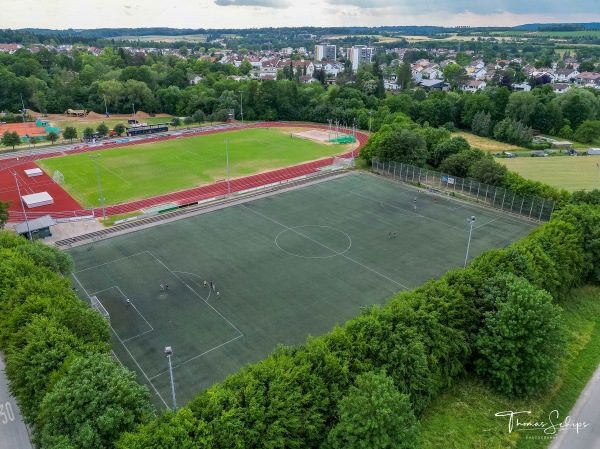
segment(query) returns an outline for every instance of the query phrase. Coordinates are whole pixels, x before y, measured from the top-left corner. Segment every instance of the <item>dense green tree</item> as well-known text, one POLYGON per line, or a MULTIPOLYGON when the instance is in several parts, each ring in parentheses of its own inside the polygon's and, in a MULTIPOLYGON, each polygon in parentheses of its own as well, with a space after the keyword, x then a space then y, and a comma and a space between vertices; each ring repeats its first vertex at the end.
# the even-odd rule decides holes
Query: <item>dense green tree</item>
POLYGON ((471 166, 468 173, 469 177, 485 184, 496 186, 503 186, 507 170, 505 166, 494 161, 494 159, 490 157, 486 157, 478 160, 471 166))
POLYGON ((409 63, 403 63, 399 65, 397 72, 397 84, 402 91, 408 89, 414 83, 412 75, 412 71, 411 67, 409 63))
POLYGON ((153 415, 147 388, 137 384, 134 373, 119 366, 109 355, 95 354, 73 360, 64 374, 54 385, 53 389, 45 396, 40 405, 40 425, 36 430, 36 438, 44 448, 59 448, 70 447, 84 449, 99 449, 112 447, 122 432, 133 430, 136 425, 147 421, 153 415))
POLYGON ((63 132, 63 138, 65 139, 69 139, 72 143, 72 139, 77 138, 77 132, 76 128, 71 126, 66 126, 63 132))
POLYGON ((578 128, 574 135, 574 139, 580 142, 591 144, 600 138, 600 120, 585 120, 578 128))
MULTIPOLYGON (((535 287, 526 280, 513 275, 501 275, 510 277, 497 297, 493 310, 485 313, 483 326, 477 336, 475 345, 478 355, 475 362, 476 372, 500 392, 508 396, 522 396, 538 394, 550 388, 557 377, 560 358, 564 355, 566 338, 561 318, 561 309, 552 303, 552 297, 545 291, 535 287)), ((490 283, 498 282, 498 278, 491 278, 490 283)))
POLYGON ((462 86, 466 84, 468 80, 468 76, 464 68, 457 64, 450 63, 444 67, 443 72, 443 76, 445 81, 450 84, 451 88, 455 89, 462 86))
POLYGON ((119 123, 120 124, 115 125, 113 129, 113 131, 118 135, 116 136, 120 136, 124 134, 126 130, 126 128, 123 124, 119 123))
POLYGON ((88 139, 90 139, 94 136, 95 132, 93 128, 89 127, 86 127, 83 132, 83 136, 88 139))
POLYGON ((9 218, 9 210, 11 202, 4 202, 0 201, 0 230, 3 229, 9 218))
POLYGON ((419 442, 419 425, 412 410, 407 396, 398 392, 392 380, 383 373, 368 372, 357 377, 355 384, 338 405, 339 421, 331 430, 325 443, 321 448, 326 449, 407 449, 416 447, 419 442))
POLYGON ((59 139, 59 135, 57 132, 51 131, 46 135, 46 140, 51 142, 53 144, 59 139))
POLYGON ((510 97, 505 111, 506 113, 506 117, 522 123, 527 126, 531 126, 533 116, 538 99, 530 92, 523 92, 514 92, 510 97))
POLYGON ((471 148, 467 140, 464 137, 458 136, 446 141, 442 142, 435 146, 429 154, 427 162, 437 168, 442 162, 444 160, 450 156, 471 148))
POLYGON ((471 166, 478 160, 485 157, 485 153, 477 149, 469 149, 471 150, 461 151, 459 153, 453 154, 443 160, 438 169, 440 171, 455 176, 463 177, 463 178, 467 177, 471 166))
POLYGON ((485 137, 491 136, 493 131, 493 125, 491 113, 487 113, 480 109, 474 116, 471 124, 471 128, 474 134, 485 137))
POLYGON ((492 102, 488 96, 478 92, 474 94, 467 94, 466 98, 463 105, 461 116, 461 121, 464 126, 471 127, 473 119, 478 112, 482 111, 487 113, 492 111, 494 106, 492 102))
POLYGON ((383 135, 375 151, 374 155, 383 159, 406 163, 420 166, 423 165, 427 157, 427 150, 425 140, 420 133, 404 129, 398 131, 393 131, 383 135))
POLYGON ((104 345, 88 345, 78 338, 63 325, 45 317, 38 315, 24 328, 19 331, 20 337, 26 343, 8 356, 6 368, 7 376, 11 379, 10 388, 12 394, 19 398, 19 405, 27 421, 31 424, 36 423, 40 405, 45 395, 52 390, 54 380, 58 377, 58 373, 71 358, 89 351, 105 350, 104 345))
POLYGON ((2 144, 6 146, 11 146, 13 150, 16 146, 21 145, 22 141, 19 135, 16 131, 13 132, 5 131, 1 140, 2 144))
POLYGON ((97 133, 100 137, 104 137, 108 135, 109 131, 108 127, 105 123, 101 123, 96 127, 96 131, 97 133))

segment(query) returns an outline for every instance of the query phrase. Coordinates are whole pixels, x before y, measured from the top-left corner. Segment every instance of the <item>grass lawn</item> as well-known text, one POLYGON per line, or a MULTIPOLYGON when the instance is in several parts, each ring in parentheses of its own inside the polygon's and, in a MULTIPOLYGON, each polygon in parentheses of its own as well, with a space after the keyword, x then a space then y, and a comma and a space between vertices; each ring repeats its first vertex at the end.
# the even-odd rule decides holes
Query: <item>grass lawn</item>
POLYGON ((472 147, 481 149, 481 150, 495 153, 504 151, 513 152, 525 151, 525 148, 519 147, 480 136, 462 131, 459 131, 452 133, 452 137, 460 136, 466 139, 472 147))
POLYGON ((523 415, 522 421, 530 422, 543 421, 548 422, 548 414, 554 410, 558 410, 559 418, 553 422, 562 421, 566 417, 600 361, 600 288, 591 286, 578 289, 560 303, 564 311, 563 316, 568 329, 568 355, 562 364, 561 376, 554 389, 544 396, 535 398, 509 399, 497 394, 477 379, 470 377, 459 382, 444 394, 435 399, 432 405, 422 418, 423 449, 443 447, 450 449, 481 448, 496 448, 539 449, 547 447, 553 436, 544 435, 543 431, 518 431, 508 432, 508 417, 495 417, 496 412, 530 410, 532 415, 523 415))
POLYGON ((514 171, 526 178, 546 183, 559 188, 564 188, 570 191, 581 190, 591 190, 594 184, 597 168, 596 164, 600 162, 600 157, 594 156, 562 156, 564 157, 528 157, 506 158, 497 159, 498 162, 504 164, 509 170, 514 171))
MULTIPOLYGON (((208 184, 227 179, 225 138, 230 140, 228 145, 230 174, 232 179, 322 158, 348 151, 350 146, 322 144, 306 139, 290 138, 290 133, 277 129, 250 129, 193 137, 98 151, 92 154, 100 154, 101 158, 97 159, 101 183, 106 205, 113 205, 208 184)), ((94 165, 90 159, 90 152, 41 160, 37 163, 51 176, 56 169, 63 173, 67 191, 95 206, 99 206, 98 189, 94 165)))

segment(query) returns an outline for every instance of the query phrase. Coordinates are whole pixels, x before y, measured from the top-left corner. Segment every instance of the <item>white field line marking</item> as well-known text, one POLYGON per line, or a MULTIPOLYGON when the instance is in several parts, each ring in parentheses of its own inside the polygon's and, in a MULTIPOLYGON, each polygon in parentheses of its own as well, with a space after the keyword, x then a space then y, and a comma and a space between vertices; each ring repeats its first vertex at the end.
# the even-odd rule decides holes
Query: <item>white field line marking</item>
POLYGON ((151 330, 148 330, 135 336, 128 338, 124 340, 123 341, 123 342, 127 342, 131 340, 135 339, 149 333, 154 331, 154 329, 149 329, 151 330))
MULTIPOLYGON (((172 367, 173 370, 182 366, 192 361, 226 345, 244 336, 243 334, 235 337, 223 343, 193 357, 183 362, 172 367)), ((162 372, 149 379, 152 380, 170 371, 166 370, 162 372)))
POLYGON ((100 163, 97 164, 102 167, 102 168, 110 173, 114 176, 120 179, 130 185, 131 185, 131 182, 123 178, 112 171, 105 166, 100 163))
POLYGON ((130 356, 141 372, 161 400, 168 409, 168 405, 158 391, 151 381, 151 379, 150 379, 134 357, 129 350, 123 341, 112 327, 109 327, 121 343, 124 348, 130 356))
MULTIPOLYGON (((132 302, 131 305, 142 318, 150 328, 152 330, 154 330, 153 326, 147 321, 143 315, 132 302)), ((129 299, 127 297, 121 290, 118 286, 115 286, 115 288, 117 288, 121 294, 125 299, 129 299)))
POLYGON ((80 270, 74 273, 79 273, 93 269, 98 268, 105 265, 111 264, 115 262, 133 257, 149 252, 147 251, 141 251, 141 252, 115 259, 95 266, 80 270))
POLYGON ((276 220, 254 210, 243 204, 241 206, 254 213, 281 226, 286 229, 296 233, 301 236, 344 258, 385 279, 407 290, 410 290, 410 288, 400 283, 357 261, 349 257, 344 254, 334 250, 319 242, 305 235, 298 231, 294 228, 289 227, 281 223, 276 220))

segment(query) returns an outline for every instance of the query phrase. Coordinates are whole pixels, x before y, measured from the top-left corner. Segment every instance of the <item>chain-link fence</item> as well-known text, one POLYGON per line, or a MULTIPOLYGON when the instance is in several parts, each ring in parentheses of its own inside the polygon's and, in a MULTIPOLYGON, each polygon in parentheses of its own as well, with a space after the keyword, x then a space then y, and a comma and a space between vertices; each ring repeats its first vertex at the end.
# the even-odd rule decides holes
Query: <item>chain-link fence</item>
POLYGON ((484 204, 490 207, 512 213, 538 221, 548 221, 554 209, 554 201, 530 195, 520 195, 504 188, 481 183, 472 179, 453 176, 407 164, 381 160, 375 157, 372 161, 372 172, 379 174, 392 177, 410 183, 423 185, 433 192, 437 191, 441 194, 452 194, 459 195, 484 204))

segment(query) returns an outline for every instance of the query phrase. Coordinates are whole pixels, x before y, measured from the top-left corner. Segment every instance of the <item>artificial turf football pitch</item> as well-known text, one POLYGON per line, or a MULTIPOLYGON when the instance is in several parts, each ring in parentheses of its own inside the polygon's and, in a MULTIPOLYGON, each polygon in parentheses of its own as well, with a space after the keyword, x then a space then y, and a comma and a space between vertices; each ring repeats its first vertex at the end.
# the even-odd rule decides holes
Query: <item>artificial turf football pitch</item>
POLYGON ((227 179, 226 160, 226 145, 224 141, 228 140, 227 149, 229 160, 230 175, 232 179, 335 155, 351 150, 349 145, 332 145, 299 138, 291 138, 290 133, 278 128, 257 128, 197 136, 50 158, 38 161, 39 166, 51 176, 58 170, 63 174, 65 183, 63 187, 85 207, 100 206, 95 166, 89 155, 101 155, 94 160, 98 165, 98 174, 106 206, 114 205, 196 187, 227 179))
POLYGON ((504 247, 528 233, 535 225, 518 218, 472 204, 437 198, 403 184, 368 174, 353 173, 341 177, 113 238, 69 250, 75 261, 73 280, 83 298, 94 294, 110 313, 113 349, 121 362, 138 373, 139 380, 150 388, 155 404, 160 408, 171 407, 168 362, 163 350, 170 345, 173 350, 172 362, 178 405, 186 404, 199 392, 250 363, 264 359, 278 344, 291 345, 303 343, 309 335, 317 336, 359 314, 361 306, 381 304, 395 292, 416 287, 431 277, 439 277, 448 270, 463 266, 468 238, 468 217, 476 216, 470 248, 470 259, 488 248, 504 247), (203 286, 204 281, 216 283, 215 292, 203 286), (169 283, 169 289, 164 291, 159 288, 160 283, 169 283))

